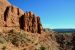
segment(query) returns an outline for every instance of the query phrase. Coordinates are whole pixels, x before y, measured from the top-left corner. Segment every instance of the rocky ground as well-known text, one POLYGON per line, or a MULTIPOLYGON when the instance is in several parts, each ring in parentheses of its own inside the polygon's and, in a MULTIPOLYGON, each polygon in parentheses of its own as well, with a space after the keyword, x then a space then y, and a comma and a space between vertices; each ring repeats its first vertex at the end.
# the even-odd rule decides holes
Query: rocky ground
POLYGON ((55 38, 56 38, 56 42, 58 43, 60 47, 59 46, 59 50, 75 50, 75 34, 73 30, 73 33, 71 29, 70 31, 72 32, 64 32, 62 29, 62 32, 57 32, 51 31, 53 30, 46 28, 48 29, 44 29, 43 31, 47 32, 51 33, 49 32, 53 32, 55 33, 53 33, 55 38))
POLYGON ((60 43, 61 50, 75 50, 75 39, 74 41, 75 37, 75 33, 56 33, 56 38, 59 45, 60 43))
POLYGON ((0 50, 59 50, 59 46, 55 41, 54 35, 51 33, 44 32, 41 34, 35 33, 35 34, 27 32, 26 32, 22 30, 19 32, 18 32, 11 30, 10 32, 6 33, 0 33, 0 50))

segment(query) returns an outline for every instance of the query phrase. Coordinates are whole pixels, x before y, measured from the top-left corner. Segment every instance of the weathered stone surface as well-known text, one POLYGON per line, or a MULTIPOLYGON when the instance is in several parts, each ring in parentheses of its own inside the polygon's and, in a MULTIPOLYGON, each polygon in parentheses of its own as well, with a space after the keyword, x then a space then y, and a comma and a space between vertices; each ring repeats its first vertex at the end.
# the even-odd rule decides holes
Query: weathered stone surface
POLYGON ((40 33, 41 33, 42 29, 42 26, 40 21, 40 17, 38 15, 37 20, 37 29, 38 27, 37 32, 40 33))
MULTIPOLYGON (((18 12, 17 8, 11 6, 7 7, 9 8, 7 13, 5 14, 8 16, 4 16, 6 20, 4 21, 6 21, 6 25, 9 26, 19 26, 19 19, 18 12)), ((7 11, 7 10, 6 9, 6 11, 7 11)))
POLYGON ((31 12, 25 12, 25 13, 21 10, 18 8, 13 6, 8 2, 6 1, 8 0, 0 0, 0 6, 1 4, 0 9, 0 28, 1 30, 0 31, 4 32, 3 31, 5 32, 10 30, 13 29, 20 30, 20 29, 24 30, 28 32, 37 33, 41 33, 42 29, 42 26, 40 21, 40 17, 35 17, 37 16, 30 11, 31 12), (16 29, 16 28, 17 28, 18 29, 16 29))
POLYGON ((0 14, 0 27, 3 27, 5 25, 4 18, 2 14, 0 14))

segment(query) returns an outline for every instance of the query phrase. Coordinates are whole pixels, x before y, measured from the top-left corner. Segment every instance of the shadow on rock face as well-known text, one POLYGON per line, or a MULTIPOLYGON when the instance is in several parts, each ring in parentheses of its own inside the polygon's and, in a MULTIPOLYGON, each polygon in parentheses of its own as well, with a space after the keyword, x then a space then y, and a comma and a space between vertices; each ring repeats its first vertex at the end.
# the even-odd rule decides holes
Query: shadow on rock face
POLYGON ((22 15, 19 19, 20 28, 23 30, 24 30, 24 23, 25 23, 24 19, 24 15, 22 15))

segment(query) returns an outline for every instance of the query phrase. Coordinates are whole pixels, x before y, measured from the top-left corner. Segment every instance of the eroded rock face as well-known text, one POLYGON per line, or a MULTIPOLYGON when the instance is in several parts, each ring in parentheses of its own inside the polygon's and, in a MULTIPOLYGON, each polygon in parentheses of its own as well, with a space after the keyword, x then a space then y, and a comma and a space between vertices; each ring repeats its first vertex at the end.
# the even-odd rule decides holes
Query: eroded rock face
POLYGON ((42 26, 40 21, 40 17, 34 16, 36 15, 31 12, 25 12, 25 13, 21 10, 20 9, 13 6, 8 2, 6 1, 8 0, 0 0, 0 32, 6 32, 12 29, 18 28, 15 30, 20 30, 20 29, 24 30, 28 32, 37 33, 41 33, 42 29, 42 26), (2 29, 1 30, 1 28, 2 28, 2 29))

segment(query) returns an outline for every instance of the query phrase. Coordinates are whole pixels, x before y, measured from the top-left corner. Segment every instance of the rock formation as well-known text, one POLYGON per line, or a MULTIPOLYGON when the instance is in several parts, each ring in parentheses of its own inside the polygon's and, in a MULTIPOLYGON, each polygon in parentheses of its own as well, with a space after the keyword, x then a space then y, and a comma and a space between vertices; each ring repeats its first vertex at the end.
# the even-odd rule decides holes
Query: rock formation
POLYGON ((36 15, 31 12, 32 11, 28 12, 25 12, 25 13, 21 10, 20 9, 15 7, 16 6, 12 6, 7 0, 0 0, 0 32, 6 32, 12 29, 14 29, 18 31, 21 29, 27 31, 28 32, 37 33, 41 33, 42 29, 42 26, 40 21, 40 17, 38 16, 34 16, 36 15))

